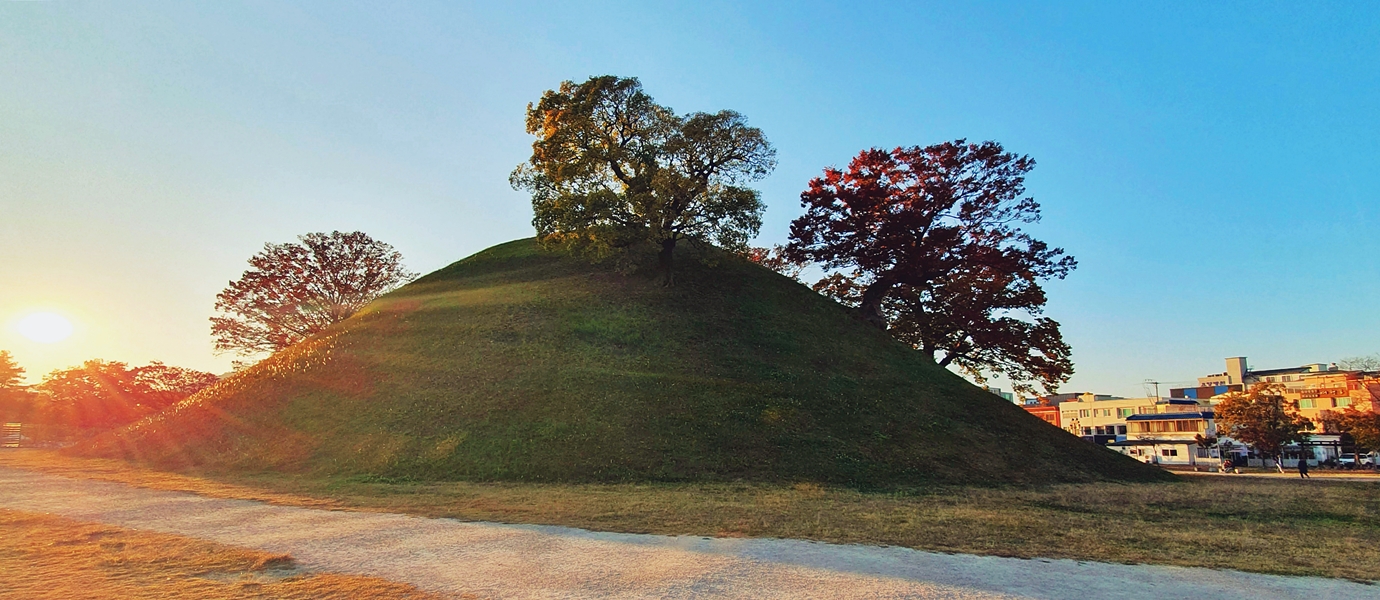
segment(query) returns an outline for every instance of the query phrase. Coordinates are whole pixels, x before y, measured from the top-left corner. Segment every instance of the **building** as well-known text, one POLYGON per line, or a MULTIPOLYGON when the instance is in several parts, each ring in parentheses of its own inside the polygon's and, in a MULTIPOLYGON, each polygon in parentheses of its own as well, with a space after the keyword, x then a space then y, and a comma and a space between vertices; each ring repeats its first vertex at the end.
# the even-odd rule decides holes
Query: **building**
POLYGON ((1221 458, 1217 447, 1204 447, 1198 443, 1201 438, 1215 437, 1217 433, 1214 420, 1214 414, 1208 402, 1173 398, 1157 402, 1155 412, 1131 415, 1127 418, 1128 430, 1124 439, 1108 444, 1109 447, 1145 462, 1170 466, 1220 466, 1221 458))
MULTIPOLYGON (((1283 453, 1284 467, 1293 467, 1302 458, 1314 463, 1338 458, 1344 451, 1340 434, 1328 430, 1327 424, 1333 412, 1350 409, 1380 412, 1380 374, 1357 371, 1342 371, 1335 364, 1313 363, 1296 367, 1262 370, 1249 369, 1246 357, 1226 358, 1226 371, 1199 378, 1197 387, 1170 389, 1171 398, 1204 401, 1215 406, 1225 393, 1242 391, 1255 384, 1265 383, 1283 385, 1283 396, 1314 424, 1314 431, 1303 444, 1287 448, 1283 453)), ((1250 464, 1264 464, 1268 459, 1241 447, 1242 459, 1248 459, 1250 464)))
POLYGON ((1124 440, 1127 433, 1127 418, 1133 415, 1155 412, 1156 398, 1124 398, 1086 393, 1079 395, 1075 400, 1059 402, 1059 420, 1065 430, 1096 443, 1105 444, 1113 441, 1124 440))
POLYGON ((1059 405, 1046 403, 1040 400, 1031 400, 1019 405, 1025 410, 1035 416, 1057 427, 1062 427, 1060 416, 1060 409, 1059 405))
POLYGON ((1302 381, 1306 378, 1320 374, 1340 372, 1335 364, 1317 363, 1294 367, 1264 370, 1253 370, 1249 368, 1246 357, 1232 357, 1226 359, 1226 371, 1198 378, 1198 386, 1193 388, 1175 388, 1170 390, 1170 397, 1177 398, 1208 399, 1214 396, 1242 390, 1259 383, 1273 383, 1288 384, 1302 381))
POLYGON ((1018 403, 1013 392, 1004 392, 1001 388, 993 387, 985 387, 984 389, 989 392, 1000 397, 1009 402, 1018 403))
POLYGON ((1357 371, 1326 370, 1300 374, 1289 382, 1283 382, 1285 398, 1296 403, 1301 414, 1316 423, 1326 421, 1331 411, 1352 409, 1368 412, 1380 412, 1380 376, 1357 371))

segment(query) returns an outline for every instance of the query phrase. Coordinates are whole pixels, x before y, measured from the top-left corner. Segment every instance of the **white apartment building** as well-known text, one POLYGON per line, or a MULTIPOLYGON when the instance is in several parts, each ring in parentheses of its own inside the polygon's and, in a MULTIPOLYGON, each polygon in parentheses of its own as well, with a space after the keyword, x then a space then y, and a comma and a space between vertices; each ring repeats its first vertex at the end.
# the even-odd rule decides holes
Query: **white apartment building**
POLYGON ((1128 434, 1124 438, 1108 444, 1108 447, 1148 463, 1181 466, 1203 466, 1216 467, 1222 463, 1218 447, 1205 448, 1198 444, 1199 437, 1208 438, 1217 436, 1213 410, 1207 401, 1176 399, 1165 399, 1157 403, 1155 412, 1134 415, 1128 418, 1128 434))
POLYGON ((1064 429, 1074 434, 1102 443, 1117 440, 1124 440, 1127 433, 1127 419, 1132 415, 1154 413, 1158 398, 1121 398, 1097 395, 1086 393, 1073 400, 1059 403, 1060 421, 1064 429))

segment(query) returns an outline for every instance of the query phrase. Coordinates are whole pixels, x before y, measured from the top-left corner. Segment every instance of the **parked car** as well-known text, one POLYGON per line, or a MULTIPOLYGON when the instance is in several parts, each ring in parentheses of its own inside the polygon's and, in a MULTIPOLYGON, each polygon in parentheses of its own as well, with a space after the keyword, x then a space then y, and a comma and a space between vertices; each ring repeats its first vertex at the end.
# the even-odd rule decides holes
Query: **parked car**
MULTIPOLYGON (((1348 455, 1337 458, 1340 468, 1356 468, 1356 457, 1353 455, 1348 455)), ((1371 456, 1362 456, 1360 459, 1360 466, 1364 468, 1372 468, 1375 464, 1375 459, 1371 456)))

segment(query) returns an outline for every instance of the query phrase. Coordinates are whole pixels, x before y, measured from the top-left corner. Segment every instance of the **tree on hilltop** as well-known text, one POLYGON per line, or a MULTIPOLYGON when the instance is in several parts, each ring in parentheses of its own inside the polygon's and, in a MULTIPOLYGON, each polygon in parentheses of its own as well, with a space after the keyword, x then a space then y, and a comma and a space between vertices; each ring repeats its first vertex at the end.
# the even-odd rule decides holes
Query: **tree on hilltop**
POLYGON ((1033 392, 1033 382, 1052 392, 1072 375, 1071 351, 1063 339, 1057 322, 1041 315, 1047 299, 1041 281, 1063 278, 1077 266, 1074 259, 1023 232, 1019 226, 1040 220, 1040 204, 1025 195, 1024 177, 1036 164, 1030 157, 1007 153, 998 142, 969 143, 962 139, 930 146, 862 151, 845 170, 830 168, 810 182, 800 201, 807 212, 793 222, 785 255, 792 260, 820 263, 828 274, 814 289, 856 308, 862 318, 930 356, 941 366, 953 365, 983 383, 989 373, 1007 376, 1018 391, 1033 392))
POLYGON ((527 106, 526 131, 536 137, 531 158, 514 170, 509 180, 514 188, 530 192, 534 211, 533 223, 542 244, 600 259, 639 243, 655 244, 665 285, 674 284, 673 257, 677 242, 687 239, 711 242, 739 252, 759 230, 764 206, 757 191, 741 185, 765 177, 775 166, 774 151, 759 129, 748 126, 745 116, 730 110, 682 115, 653 101, 636 79, 602 75, 578 84, 567 80, 556 90, 548 90, 536 104, 527 106))
POLYGON ((377 241, 362 232, 334 233, 312 233, 299 236, 300 243, 266 244, 264 250, 248 259, 252 268, 217 295, 215 308, 221 315, 210 318, 217 352, 232 351, 245 356, 281 350, 349 317, 379 296, 412 280, 417 276, 403 267, 401 254, 388 244, 377 241))
POLYGON ((1215 417, 1219 434, 1249 445, 1262 454, 1278 458, 1283 447, 1289 444, 1304 441, 1307 432, 1313 428, 1313 423, 1299 413, 1296 404, 1283 397, 1284 386, 1277 384, 1258 384, 1243 392, 1233 392, 1226 394, 1214 408, 1215 417))

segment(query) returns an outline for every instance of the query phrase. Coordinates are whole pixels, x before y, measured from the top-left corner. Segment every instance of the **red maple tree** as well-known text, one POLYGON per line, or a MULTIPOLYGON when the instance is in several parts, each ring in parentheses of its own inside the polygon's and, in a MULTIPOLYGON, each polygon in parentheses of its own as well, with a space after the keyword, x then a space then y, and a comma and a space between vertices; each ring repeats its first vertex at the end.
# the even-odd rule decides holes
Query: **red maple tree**
POLYGON ((1069 347, 1063 342, 1058 323, 1042 315, 1046 297, 1040 281, 1065 277, 1077 266, 1074 259, 1023 232, 1019 226, 1040 220, 1040 204, 1025 194, 1024 177, 1036 164, 1030 157, 1008 153, 996 142, 970 143, 960 140, 930 146, 862 151, 845 170, 830 168, 812 181, 800 199, 807 212, 792 223, 786 255, 790 260, 818 262, 829 273, 815 288, 857 308, 861 317, 933 357, 941 366, 955 365, 982 382, 988 373, 1008 376, 1019 391, 1030 391, 1035 381, 1051 392, 1073 373, 1069 347))

